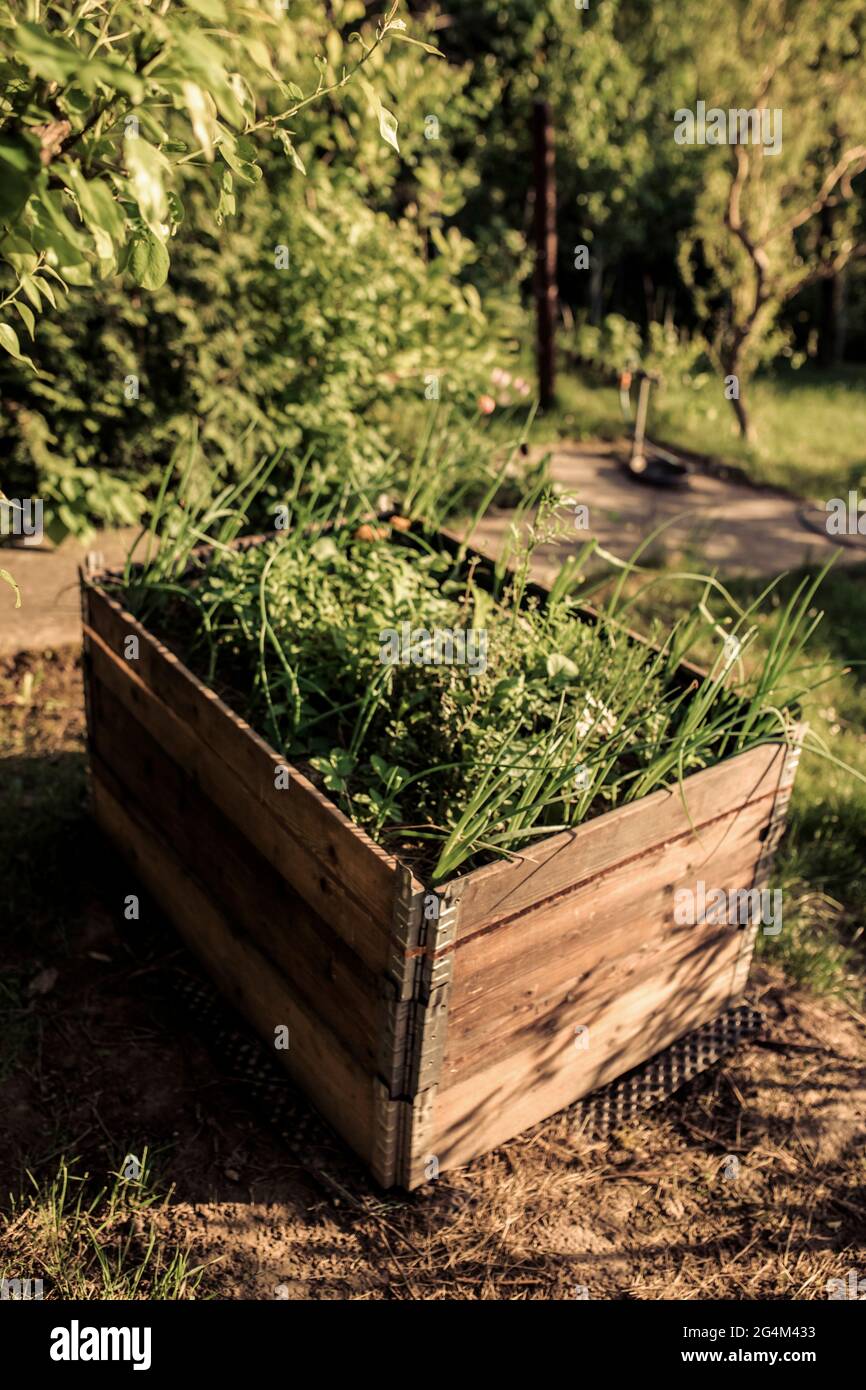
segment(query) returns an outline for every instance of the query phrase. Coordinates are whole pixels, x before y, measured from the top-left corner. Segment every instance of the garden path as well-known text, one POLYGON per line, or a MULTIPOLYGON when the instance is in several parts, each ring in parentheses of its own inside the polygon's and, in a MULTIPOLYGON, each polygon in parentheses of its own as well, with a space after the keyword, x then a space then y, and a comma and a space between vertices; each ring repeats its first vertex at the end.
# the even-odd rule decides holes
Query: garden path
POLYGON ((21 608, 16 608, 14 591, 6 583, 0 584, 0 656, 10 656, 22 651, 44 651, 81 641, 81 613, 78 586, 78 568, 89 551, 98 551, 103 555, 107 564, 118 564, 123 560, 139 528, 123 528, 101 532, 85 545, 68 537, 62 545, 52 550, 35 547, 0 549, 0 566, 13 575, 21 591, 21 608))
MULTIPOLYGON (((630 480, 620 465, 628 446, 621 443, 562 443, 553 448, 550 473, 567 495, 588 508, 588 529, 575 529, 574 541, 540 547, 536 554, 537 578, 551 577, 568 551, 576 551, 590 535, 619 558, 627 559, 646 535, 663 522, 679 517, 653 542, 653 559, 687 560, 704 571, 713 567, 726 574, 773 574, 805 564, 823 562, 836 548, 843 563, 866 562, 866 537, 830 537, 824 529, 828 514, 822 505, 805 502, 778 491, 696 470, 684 488, 654 488, 630 480)), ((493 510, 486 515, 474 532, 473 545, 492 554, 502 543, 511 521, 511 512, 493 510)))
MULTIPOLYGON (((657 489, 635 483, 620 468, 624 444, 562 442, 553 449, 551 475, 576 502, 588 506, 588 529, 575 531, 574 543, 541 546, 536 557, 536 577, 549 578, 570 548, 576 550, 589 534, 597 537, 602 546, 624 559, 657 524, 678 517, 654 544, 654 559, 686 560, 703 570, 713 567, 726 574, 771 574, 824 560, 834 548, 842 548, 842 563, 866 562, 866 537, 837 539, 826 534, 824 508, 757 486, 696 471, 684 489, 657 489)), ((109 564, 122 561, 135 529, 105 531, 86 545, 69 539, 56 550, 10 549, 0 550, 0 564, 14 574, 22 592, 22 607, 16 610, 14 592, 6 585, 0 585, 0 655, 48 649, 79 640, 81 626, 76 572, 87 550, 99 550, 109 564)), ((492 553, 503 543, 513 513, 493 509, 475 529, 474 545, 492 553)))

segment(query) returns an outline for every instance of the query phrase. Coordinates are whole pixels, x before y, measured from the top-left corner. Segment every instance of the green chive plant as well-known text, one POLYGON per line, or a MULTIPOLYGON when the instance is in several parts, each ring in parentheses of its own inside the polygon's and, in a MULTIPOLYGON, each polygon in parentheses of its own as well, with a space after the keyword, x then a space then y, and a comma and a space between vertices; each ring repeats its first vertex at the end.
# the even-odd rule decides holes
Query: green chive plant
MULTIPOLYGON (((565 564, 546 599, 529 581, 536 548, 565 533, 560 506, 549 489, 525 498, 500 561, 485 568, 463 542, 450 549, 438 534, 434 492, 426 489, 424 525, 398 514, 383 525, 373 499, 346 481, 341 489, 309 484, 309 468, 299 465, 286 503, 285 526, 263 543, 233 545, 247 526, 250 506, 276 464, 270 459, 243 483, 215 492, 193 488, 191 463, 181 472, 179 505, 169 502, 170 476, 165 478, 140 566, 129 562, 122 581, 125 602, 288 759, 322 786, 351 818, 433 885, 499 856, 514 856, 533 842, 663 787, 682 786, 685 776, 759 744, 793 740, 798 702, 814 687, 806 646, 820 619, 811 605, 826 569, 794 591, 763 662, 752 665, 750 651, 775 580, 745 609, 714 576, 692 575, 696 595, 693 609, 666 629, 659 621, 643 642, 627 626, 630 607, 660 578, 638 563, 650 535, 628 563, 618 561, 590 541, 565 564), (452 634, 438 655, 462 651, 455 634, 484 634, 484 662, 436 660, 435 634, 452 634), (710 635, 718 652, 703 680, 683 670, 682 661, 710 635), (601 555, 608 573, 590 581, 586 567, 601 555), (607 586, 602 606, 587 611, 585 600, 607 586), (409 635, 396 659, 394 634, 409 635)), ((835 762, 828 749, 813 735, 808 746, 835 762)))

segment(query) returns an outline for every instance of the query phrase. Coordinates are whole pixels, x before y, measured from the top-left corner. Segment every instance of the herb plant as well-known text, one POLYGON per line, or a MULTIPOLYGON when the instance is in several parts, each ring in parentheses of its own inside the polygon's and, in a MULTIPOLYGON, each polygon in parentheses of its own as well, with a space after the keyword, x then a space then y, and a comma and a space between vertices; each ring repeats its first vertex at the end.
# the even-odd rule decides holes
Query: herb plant
POLYGON ((384 523, 373 515, 369 499, 349 492, 327 498, 305 492, 299 470, 286 525, 271 541, 233 548, 254 493, 265 484, 274 459, 246 484, 180 510, 161 502, 142 568, 127 567, 124 599, 283 754, 315 779, 356 823, 434 883, 500 856, 513 856, 541 838, 660 788, 681 785, 687 775, 765 742, 793 740, 797 701, 810 689, 805 647, 821 616, 811 606, 822 575, 795 590, 763 665, 747 671, 760 612, 777 580, 744 610, 712 576, 692 576, 700 593, 690 613, 641 642, 626 627, 628 608, 655 577, 635 589, 640 552, 615 577, 588 582, 585 567, 598 547, 591 541, 567 563, 546 599, 528 580, 534 550, 562 532, 557 498, 545 491, 529 524, 516 523, 509 555, 485 570, 463 545, 448 550, 432 526, 411 525, 399 515, 384 523), (385 655, 386 634, 437 630, 485 633, 484 663, 415 661, 412 646, 396 662, 385 655), (718 654, 702 680, 680 664, 710 633, 718 654), (605 581, 610 589, 603 607, 590 613, 581 605, 605 581), (202 554, 194 546, 206 538, 214 545, 202 554), (162 545, 153 548, 162 515, 162 545))

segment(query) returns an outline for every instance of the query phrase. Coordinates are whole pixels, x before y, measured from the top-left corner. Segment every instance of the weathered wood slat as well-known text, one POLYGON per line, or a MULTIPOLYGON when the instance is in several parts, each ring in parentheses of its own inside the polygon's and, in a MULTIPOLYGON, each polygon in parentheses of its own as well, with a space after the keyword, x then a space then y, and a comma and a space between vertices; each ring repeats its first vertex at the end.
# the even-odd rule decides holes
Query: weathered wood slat
POLYGON ((729 960, 715 974, 703 969, 697 979, 688 961, 671 975, 638 984, 599 1015, 588 1020, 590 1047, 579 1051, 571 1021, 554 1033, 536 1038, 523 1049, 436 1092, 427 1150, 436 1156, 441 1169, 456 1166, 500 1144, 652 1056, 726 1007, 731 995, 732 970, 729 960))
POLYGON ((103 766, 102 777, 113 794, 129 804, 150 808, 164 839, 238 932, 245 932, 303 1000, 312 1015, 321 1017, 372 1075, 376 1069, 382 1005, 380 979, 340 939, 287 884, 221 813, 187 770, 182 770, 101 682, 95 664, 91 695, 95 724, 91 747, 103 766))
POLYGON ((522 973, 544 962, 555 972, 557 959, 575 950, 596 945, 601 957, 609 954, 623 925, 630 927, 644 918, 655 918, 659 928, 667 921, 672 921, 675 891, 698 880, 720 875, 727 881, 742 877, 744 889, 750 886, 755 853, 759 852, 767 819, 767 805, 762 801, 732 812, 703 829, 701 838, 683 837, 647 852, 638 862, 631 860, 609 866, 604 872, 510 920, 494 922, 457 938, 456 957, 461 978, 455 986, 461 992, 463 977, 477 975, 486 992, 492 991, 515 970, 522 973))
POLYGON ((333 918, 338 927, 350 921, 355 949, 361 950, 363 940, 370 938, 366 956, 382 963, 387 959, 390 918, 395 890, 396 861, 359 830, 298 771, 291 769, 291 786, 282 790, 275 788, 275 769, 290 765, 183 665, 182 661, 109 597, 91 586, 88 596, 89 629, 122 661, 127 636, 134 635, 140 641, 135 673, 143 685, 156 695, 238 781, 249 797, 278 822, 282 830, 286 873, 290 873, 300 893, 327 919, 333 918), (293 840, 302 852, 293 855, 293 840))
POLYGON ((675 971, 686 972, 696 988, 703 972, 710 976, 725 966, 729 971, 732 987, 742 939, 736 927, 681 927, 664 937, 657 934, 640 949, 603 963, 545 990, 544 994, 533 992, 521 999, 516 990, 507 1001, 494 1001, 490 1016, 479 1010, 468 1016, 450 1015, 447 1047, 440 1078, 440 1089, 482 1071, 496 1060, 503 1060, 567 1025, 582 1026, 616 1008, 619 998, 642 984, 648 987, 675 971))
POLYGON ((192 949, 199 955, 229 1001, 252 1023, 268 1046, 273 1045, 277 1025, 289 1027, 290 1047, 274 1053, 293 1079, 310 1095, 319 1110, 365 1161, 372 1162, 374 1146, 374 1085, 370 1078, 323 1023, 293 994, 277 970, 248 937, 237 933, 176 856, 137 805, 133 813, 108 788, 96 760, 92 785, 96 820, 119 846, 134 872, 166 910, 192 949))
POLYGON ((748 889, 766 815, 763 803, 754 804, 714 824, 714 843, 678 842, 669 851, 655 850, 635 875, 630 863, 611 870, 602 878, 502 928, 481 932, 457 944, 449 1016, 449 1037, 445 1067, 456 1056, 465 1066, 475 1046, 501 1040, 519 1013, 544 1011, 544 1001, 563 991, 584 991, 622 961, 635 960, 686 933, 700 929, 674 925, 675 893, 679 887, 691 887, 701 877, 709 888, 748 889))
POLYGON ((292 797, 294 789, 274 790, 272 777, 264 796, 257 796, 190 726, 179 719, 139 676, 133 663, 117 658, 98 633, 90 632, 90 659, 94 677, 112 697, 119 708, 131 715, 180 767, 193 776, 203 792, 236 827, 239 837, 249 841, 275 871, 316 909, 320 917, 332 919, 331 930, 357 954, 367 969, 380 970, 386 958, 383 933, 371 925, 369 911, 352 893, 350 885, 335 885, 333 877, 319 874, 317 862, 304 864, 295 839, 289 838, 279 813, 279 798, 292 797))
POLYGON ((497 920, 505 920, 579 883, 590 880, 613 865, 645 855, 649 850, 666 844, 751 801, 766 799, 768 812, 777 788, 785 751, 779 744, 764 745, 687 778, 684 782, 686 805, 678 788, 659 791, 554 836, 521 853, 517 861, 486 866, 456 880, 461 891, 461 916, 458 940, 497 920))

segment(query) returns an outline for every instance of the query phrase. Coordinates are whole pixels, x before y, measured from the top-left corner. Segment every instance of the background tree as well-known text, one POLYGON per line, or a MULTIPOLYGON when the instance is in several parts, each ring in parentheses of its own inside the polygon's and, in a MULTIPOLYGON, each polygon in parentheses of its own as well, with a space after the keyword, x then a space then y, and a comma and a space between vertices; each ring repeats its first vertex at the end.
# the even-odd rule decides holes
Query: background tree
MULTIPOLYGON (((778 110, 782 112, 782 146, 779 154, 768 154, 760 144, 681 146, 683 160, 707 161, 707 176, 698 201, 694 230, 683 240, 680 265, 707 328, 716 366, 727 377, 737 377, 738 393, 730 397, 742 437, 753 440, 756 429, 748 411, 748 380, 758 366, 785 349, 789 335, 781 320, 785 307, 811 285, 839 274, 850 262, 866 255, 857 184, 866 169, 866 146, 862 134, 863 39, 866 16, 858 0, 741 0, 720 10, 715 42, 695 50, 693 102, 703 98, 709 107, 778 110)), ((706 11, 694 3, 685 10, 686 22, 697 24, 706 11)))

